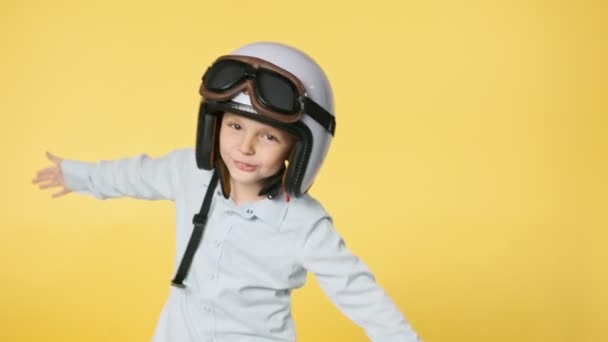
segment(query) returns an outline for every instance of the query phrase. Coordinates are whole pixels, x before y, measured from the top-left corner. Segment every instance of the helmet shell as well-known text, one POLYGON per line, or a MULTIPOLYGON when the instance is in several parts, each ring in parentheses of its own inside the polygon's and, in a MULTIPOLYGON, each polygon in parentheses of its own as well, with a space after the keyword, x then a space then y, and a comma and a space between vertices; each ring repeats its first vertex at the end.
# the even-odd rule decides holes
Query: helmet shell
MULTIPOLYGON (((287 45, 271 42, 256 42, 241 47, 231 52, 232 55, 250 56, 262 59, 288 71, 298 78, 304 87, 307 96, 318 104, 335 117, 333 95, 330 84, 324 72, 314 60, 302 51, 287 45)), ((295 146, 283 179, 285 190, 292 195, 297 196, 306 193, 313 183, 327 154, 333 136, 323 127, 304 112, 297 126, 301 132, 295 146)), ((204 116, 212 114, 205 110, 204 98, 199 115, 199 125, 197 135, 197 162, 200 168, 209 169, 215 167, 215 162, 211 160, 214 148, 213 144, 217 144, 217 138, 211 136, 215 130, 210 127, 217 127, 217 122, 211 122, 215 119, 204 116)), ((248 94, 244 93, 239 93, 229 101, 228 109, 232 108, 248 108, 245 114, 254 119, 260 115, 260 121, 269 122, 253 109, 248 94)))

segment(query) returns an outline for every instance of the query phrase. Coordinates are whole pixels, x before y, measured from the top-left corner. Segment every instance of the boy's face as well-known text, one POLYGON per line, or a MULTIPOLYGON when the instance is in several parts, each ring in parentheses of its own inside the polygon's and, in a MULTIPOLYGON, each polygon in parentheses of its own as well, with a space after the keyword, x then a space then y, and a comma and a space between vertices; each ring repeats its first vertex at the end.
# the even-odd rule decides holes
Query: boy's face
POLYGON ((274 175, 281 169, 291 150, 294 138, 283 130, 231 113, 224 113, 220 133, 220 143, 219 147, 221 157, 229 171, 234 186, 245 187, 259 189, 264 179, 274 175))

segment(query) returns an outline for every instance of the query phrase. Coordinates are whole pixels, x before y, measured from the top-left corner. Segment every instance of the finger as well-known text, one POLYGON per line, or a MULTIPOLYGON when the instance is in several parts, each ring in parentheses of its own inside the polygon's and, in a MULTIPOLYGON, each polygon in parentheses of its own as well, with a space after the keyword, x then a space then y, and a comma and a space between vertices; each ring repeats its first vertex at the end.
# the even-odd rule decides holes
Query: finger
POLYGON ((41 172, 32 179, 34 180, 32 180, 34 184, 43 181, 47 180, 58 179, 58 173, 51 170, 49 171, 41 172))
POLYGON ((38 187, 41 189, 45 189, 53 187, 56 187, 60 185, 57 181, 53 181, 46 184, 43 184, 38 187))
POLYGON ((37 174, 39 176, 49 175, 53 175, 57 174, 58 170, 57 166, 51 166, 47 167, 38 171, 37 174))
POLYGON ((59 192, 52 195, 53 198, 55 198, 63 196, 71 192, 71 190, 64 188, 63 190, 59 192))
POLYGON ((42 177, 39 177, 32 179, 32 184, 36 184, 40 183, 49 179, 50 178, 42 177))
POLYGON ((48 159, 52 161, 52 162, 56 164, 60 163, 62 159, 54 155, 48 151, 46 151, 46 155, 48 159))
POLYGON ((56 177, 49 175, 44 175, 42 176, 38 176, 32 179, 32 184, 37 184, 42 182, 51 180, 56 177))

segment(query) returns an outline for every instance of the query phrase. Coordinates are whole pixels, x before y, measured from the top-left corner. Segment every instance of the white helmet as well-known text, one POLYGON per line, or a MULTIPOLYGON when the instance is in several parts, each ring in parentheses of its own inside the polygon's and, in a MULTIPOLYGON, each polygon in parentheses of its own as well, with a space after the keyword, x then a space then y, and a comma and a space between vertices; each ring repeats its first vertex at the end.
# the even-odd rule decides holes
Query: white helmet
POLYGON ((220 57, 207 71, 203 77, 200 92, 203 97, 200 106, 197 132, 196 157, 198 167, 207 170, 219 168, 223 191, 226 196, 230 193, 227 171, 219 155, 219 127, 223 112, 228 111, 285 129, 297 137, 288 165, 266 185, 260 194, 272 197, 282 188, 290 195, 299 196, 307 192, 313 183, 327 153, 335 130, 335 119, 332 91, 328 80, 323 71, 312 58, 295 48, 282 44, 267 42, 259 42, 243 46, 229 55, 220 57))

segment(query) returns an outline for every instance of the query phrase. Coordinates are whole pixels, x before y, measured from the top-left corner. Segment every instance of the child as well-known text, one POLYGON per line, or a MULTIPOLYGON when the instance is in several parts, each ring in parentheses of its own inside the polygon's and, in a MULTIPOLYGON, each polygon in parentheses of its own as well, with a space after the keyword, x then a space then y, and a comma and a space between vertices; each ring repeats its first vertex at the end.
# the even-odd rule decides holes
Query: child
POLYGON ((176 273, 169 296, 160 316, 153 341, 205 341, 230 342, 295 341, 296 335, 291 313, 291 291, 304 285, 307 271, 313 271, 325 293, 344 314, 364 329, 370 339, 377 342, 419 341, 415 333, 363 263, 347 249, 322 206, 307 194, 328 150, 335 128, 332 93, 329 83, 321 69, 310 57, 291 47, 274 43, 253 43, 215 61, 207 70, 202 81, 196 145, 194 149, 179 149, 155 160, 142 153, 135 157, 112 161, 101 161, 95 164, 63 159, 47 154, 54 166, 39 171, 34 183, 42 183, 41 188, 59 186, 64 187, 54 198, 75 191, 102 199, 123 196, 153 200, 170 199, 176 203, 176 273))

